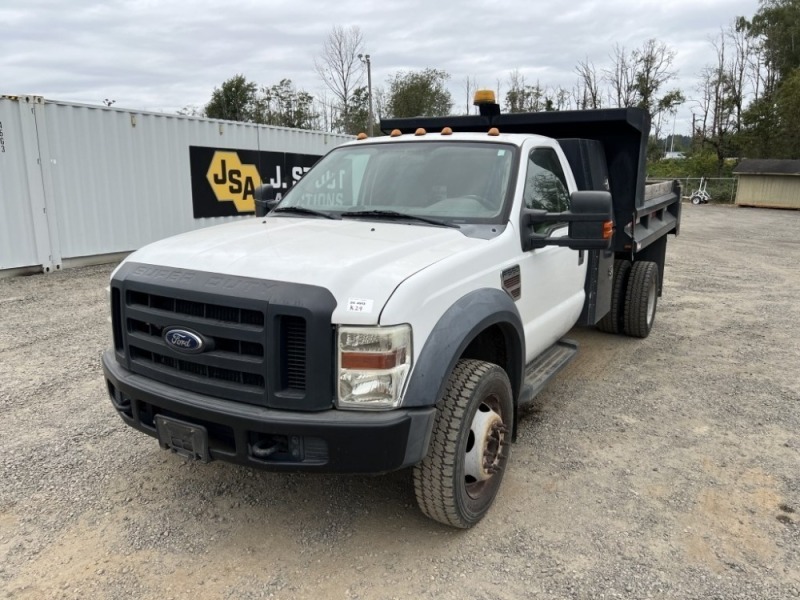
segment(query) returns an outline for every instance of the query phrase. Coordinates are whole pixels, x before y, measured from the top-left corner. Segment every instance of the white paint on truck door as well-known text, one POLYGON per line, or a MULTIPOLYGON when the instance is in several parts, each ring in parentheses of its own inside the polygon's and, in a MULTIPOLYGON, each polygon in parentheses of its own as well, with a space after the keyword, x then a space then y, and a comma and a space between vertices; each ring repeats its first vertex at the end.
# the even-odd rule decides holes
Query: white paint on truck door
MULTIPOLYGON (((523 253, 520 261, 522 296, 518 306, 525 330, 526 342, 526 358, 528 362, 561 337, 573 326, 579 317, 584 301, 585 261, 581 264, 578 251, 556 246, 548 246, 523 253)), ((523 206, 532 209, 543 209, 549 212, 559 212, 569 209, 570 192, 576 189, 575 181, 559 148, 542 145, 540 140, 537 146, 524 148, 525 161, 522 166, 520 184, 523 206)), ((565 224, 541 226, 539 231, 557 237, 568 235, 565 224)))

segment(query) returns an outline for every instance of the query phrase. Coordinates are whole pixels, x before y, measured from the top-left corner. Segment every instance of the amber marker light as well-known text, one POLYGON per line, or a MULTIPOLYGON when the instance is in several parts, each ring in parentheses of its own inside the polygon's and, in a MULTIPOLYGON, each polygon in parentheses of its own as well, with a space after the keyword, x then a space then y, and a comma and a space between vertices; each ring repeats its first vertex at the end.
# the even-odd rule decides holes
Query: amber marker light
POLYGON ((363 132, 362 132, 357 135, 357 140, 363 140, 368 138, 367 134, 363 132))
POLYGON ((603 239, 611 239, 613 235, 614 230, 614 226, 613 221, 606 221, 603 225, 603 239))
POLYGON ((419 128, 415 131, 415 135, 418 136, 422 136, 426 135, 427 131, 423 128, 419 128))
POLYGON ((453 131, 450 127, 444 127, 441 132, 441 135, 452 135, 453 131))
POLYGON ((341 367, 347 369, 355 369, 382 370, 391 369, 405 362, 405 349, 401 348, 394 351, 381 353, 369 352, 341 352, 341 367))
POLYGON ((391 137, 398 137, 402 135, 402 133, 399 129, 395 129, 391 131, 390 136, 391 137))
POLYGON ((489 129, 488 134, 490 136, 499 136, 499 129, 495 127, 491 127, 493 128, 489 129))

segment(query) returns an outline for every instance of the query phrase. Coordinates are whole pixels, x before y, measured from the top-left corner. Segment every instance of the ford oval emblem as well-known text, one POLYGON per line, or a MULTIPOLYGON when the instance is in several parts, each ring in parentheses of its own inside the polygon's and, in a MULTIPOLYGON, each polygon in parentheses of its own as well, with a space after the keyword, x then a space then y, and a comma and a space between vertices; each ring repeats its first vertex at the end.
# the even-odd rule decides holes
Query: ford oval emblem
POLYGON ((183 352, 190 353, 201 353, 205 348, 206 344, 202 337, 197 334, 187 330, 179 328, 166 328, 163 334, 163 338, 167 345, 173 349, 183 352))

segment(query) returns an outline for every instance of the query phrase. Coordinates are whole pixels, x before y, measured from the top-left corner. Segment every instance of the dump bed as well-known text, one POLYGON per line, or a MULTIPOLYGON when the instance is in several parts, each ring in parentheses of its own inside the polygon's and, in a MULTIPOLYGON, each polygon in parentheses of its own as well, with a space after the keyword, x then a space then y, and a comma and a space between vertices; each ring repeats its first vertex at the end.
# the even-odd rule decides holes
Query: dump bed
POLYGON ((501 133, 537 134, 557 139, 578 139, 595 140, 601 144, 605 155, 610 191, 613 199, 616 227, 613 248, 618 253, 636 253, 668 233, 678 233, 680 217, 680 193, 676 183, 661 187, 657 190, 645 189, 647 144, 650 128, 650 118, 645 110, 633 108, 501 114, 497 104, 481 105, 481 115, 387 119, 381 121, 381 130, 387 133, 394 129, 410 134, 421 127, 429 131, 437 131, 449 126, 455 132, 482 132, 496 126, 501 133))

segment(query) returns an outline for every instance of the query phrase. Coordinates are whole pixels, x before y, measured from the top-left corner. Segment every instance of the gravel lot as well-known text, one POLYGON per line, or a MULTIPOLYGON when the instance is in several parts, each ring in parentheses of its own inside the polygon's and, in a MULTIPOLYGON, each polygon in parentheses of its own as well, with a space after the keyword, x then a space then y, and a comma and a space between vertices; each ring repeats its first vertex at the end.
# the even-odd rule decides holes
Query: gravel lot
POLYGON ((287 475, 259 472, 222 463, 192 464, 159 449, 155 441, 123 425, 107 399, 98 359, 107 342, 105 285, 112 266, 90 267, 0 281, 0 598, 470 598, 501 599, 699 598, 786 599, 800 594, 800 212, 686 205, 681 236, 670 241, 666 282, 653 334, 641 341, 578 329, 571 335, 581 343, 580 356, 543 392, 521 422, 521 431, 499 499, 486 519, 471 531, 453 531, 424 518, 416 508, 408 471, 381 477, 287 475))

